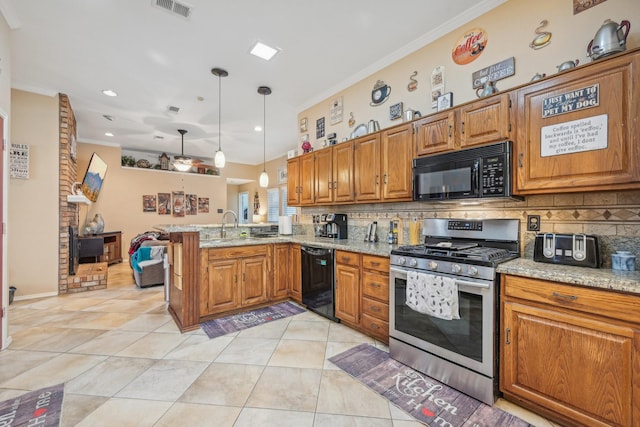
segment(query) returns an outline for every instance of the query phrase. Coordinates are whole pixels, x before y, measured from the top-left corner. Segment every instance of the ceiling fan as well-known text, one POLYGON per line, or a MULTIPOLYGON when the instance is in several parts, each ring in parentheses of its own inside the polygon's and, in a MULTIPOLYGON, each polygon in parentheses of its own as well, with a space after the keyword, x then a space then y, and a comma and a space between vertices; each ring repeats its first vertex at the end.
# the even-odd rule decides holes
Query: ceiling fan
POLYGON ((185 172, 190 170, 192 167, 202 163, 202 160, 193 158, 189 156, 184 156, 184 136, 188 131, 184 129, 177 129, 181 136, 181 155, 174 156, 173 166, 179 171, 185 172))

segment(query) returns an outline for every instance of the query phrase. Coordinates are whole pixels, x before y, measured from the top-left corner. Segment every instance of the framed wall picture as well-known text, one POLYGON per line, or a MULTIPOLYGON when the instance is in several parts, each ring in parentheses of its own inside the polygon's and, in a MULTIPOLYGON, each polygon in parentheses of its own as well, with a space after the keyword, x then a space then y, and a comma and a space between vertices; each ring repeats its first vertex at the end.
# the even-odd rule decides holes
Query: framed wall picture
POLYGON ((173 191, 172 194, 173 216, 176 217, 185 217, 185 196, 183 191, 173 191))
POLYGON ((278 184, 283 184, 287 183, 287 168, 285 167, 281 167, 283 168, 278 168, 278 184))
POLYGON ((199 197, 198 200, 198 212, 201 213, 209 213, 209 198, 207 197, 199 197))
POLYGON ((197 195, 193 194, 186 194, 185 201, 185 211, 186 215, 196 215, 197 213, 197 195))
POLYGON ((452 100, 453 96, 452 92, 447 92, 447 93, 440 95, 437 99, 437 111, 442 111, 451 107, 452 107, 452 100))
POLYGON ((390 120, 394 120, 398 119, 402 117, 403 109, 403 104, 404 103, 400 102, 390 106, 390 112, 389 116, 390 120))
POLYGON ((325 136, 325 119, 323 116, 322 118, 316 120, 316 139, 319 139, 325 136))
POLYGON ((172 210, 171 201, 171 193, 158 193, 158 205, 157 210, 159 215, 170 215, 172 210))
POLYGON ((307 132, 308 128, 308 120, 305 116, 304 118, 300 119, 300 133, 307 132))
POLYGON ((143 212, 156 212, 157 207, 156 206, 156 195, 144 195, 142 196, 143 200, 143 212))

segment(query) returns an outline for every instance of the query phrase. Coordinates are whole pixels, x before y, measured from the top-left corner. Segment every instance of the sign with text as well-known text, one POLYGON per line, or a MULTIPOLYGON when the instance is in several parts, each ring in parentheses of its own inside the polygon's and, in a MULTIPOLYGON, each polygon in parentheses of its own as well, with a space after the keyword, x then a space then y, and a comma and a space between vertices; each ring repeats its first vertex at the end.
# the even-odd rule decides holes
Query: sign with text
POLYGON ((511 76, 515 74, 515 61, 514 57, 512 57, 472 73, 472 80, 474 89, 481 87, 488 81, 497 81, 511 76))
POLYGON ((608 114, 586 118, 562 123, 554 125, 546 126, 541 128, 541 157, 545 157, 604 149, 608 147, 608 114))
POLYGON ((593 107, 599 106, 599 83, 593 85, 543 99, 542 108, 542 117, 549 117, 593 107))

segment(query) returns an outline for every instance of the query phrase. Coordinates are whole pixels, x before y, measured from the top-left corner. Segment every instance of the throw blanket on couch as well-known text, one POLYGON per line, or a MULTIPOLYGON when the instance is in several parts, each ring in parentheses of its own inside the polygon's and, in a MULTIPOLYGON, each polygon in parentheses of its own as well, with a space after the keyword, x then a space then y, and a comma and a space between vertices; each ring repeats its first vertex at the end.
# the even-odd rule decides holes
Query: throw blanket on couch
POLYGON ((144 246, 137 249, 135 253, 131 257, 131 265, 133 269, 139 273, 142 273, 144 264, 144 261, 158 260, 152 264, 163 261, 162 260, 165 247, 163 246, 144 246))

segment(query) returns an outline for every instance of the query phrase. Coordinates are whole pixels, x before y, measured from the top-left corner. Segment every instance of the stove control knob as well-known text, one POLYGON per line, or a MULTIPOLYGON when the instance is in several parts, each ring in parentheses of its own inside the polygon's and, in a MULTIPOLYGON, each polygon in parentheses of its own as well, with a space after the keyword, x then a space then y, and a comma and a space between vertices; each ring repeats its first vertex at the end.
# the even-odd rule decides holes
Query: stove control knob
POLYGON ((468 274, 471 276, 476 276, 478 274, 478 270, 477 267, 473 266, 469 266, 468 270, 468 274))
POLYGON ((457 264, 453 264, 451 268, 451 271, 454 273, 460 273, 462 269, 461 269, 460 265, 457 264))
POLYGON ((416 267, 418 262, 417 261, 415 258, 411 258, 409 261, 409 266, 412 267, 416 267))
POLYGON ((433 261, 430 261, 428 264, 428 268, 431 270, 435 270, 439 267, 438 266, 437 262, 433 261))
POLYGON ((405 265, 406 263, 406 259, 403 257, 399 257, 397 261, 399 265, 405 265))

